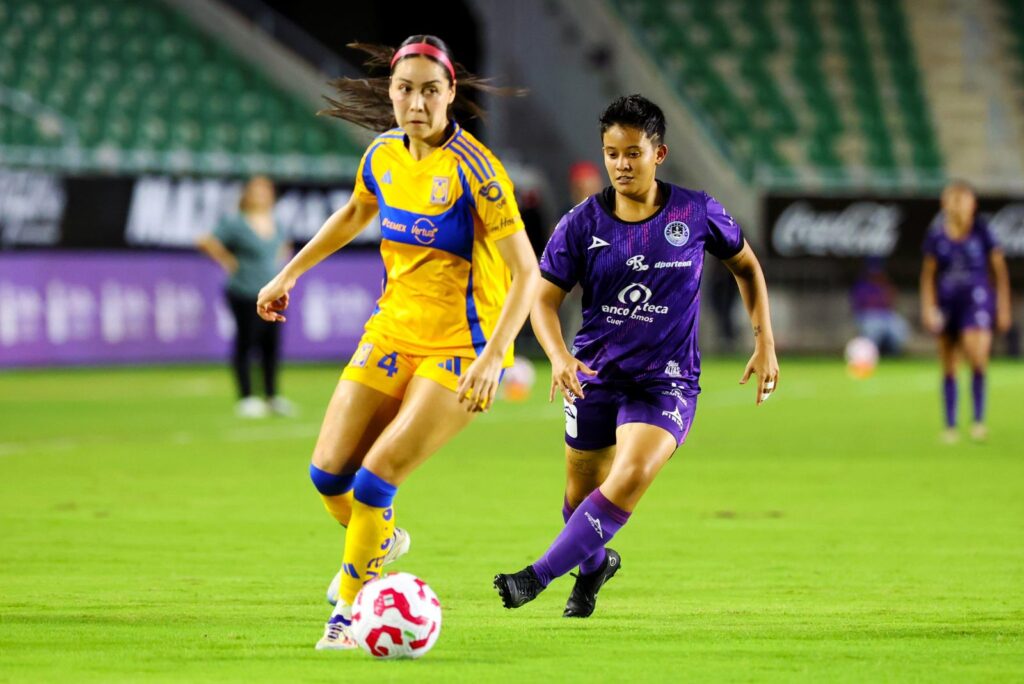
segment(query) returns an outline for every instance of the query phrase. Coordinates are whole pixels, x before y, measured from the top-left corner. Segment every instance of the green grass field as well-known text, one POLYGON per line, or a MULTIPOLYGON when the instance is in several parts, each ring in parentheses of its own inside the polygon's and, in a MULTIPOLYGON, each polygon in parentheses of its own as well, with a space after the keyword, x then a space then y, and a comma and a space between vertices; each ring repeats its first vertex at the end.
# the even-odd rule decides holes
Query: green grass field
POLYGON ((398 493, 398 519, 413 535, 412 551, 395 568, 417 573, 433 586, 444 604, 444 626, 436 649, 419 662, 375 662, 361 652, 335 653, 312 650, 330 610, 322 595, 340 560, 342 532, 326 515, 307 477, 308 456, 338 369, 296 366, 285 371, 285 390, 303 409, 299 418, 246 422, 233 418, 228 373, 220 367, 0 373, 0 681, 492 682, 503 681, 1020 681, 1024 675, 1024 424, 1020 412, 1024 365, 1002 362, 990 374, 990 442, 939 445, 938 371, 932 362, 886 363, 870 381, 853 381, 836 362, 783 359, 780 393, 755 410, 752 389, 738 387, 740 360, 707 361, 695 429, 616 540, 624 569, 603 591, 596 616, 583 622, 559 617, 572 580, 563 577, 535 602, 515 612, 504 611, 490 584, 494 572, 517 570, 540 554, 559 529, 563 476, 560 406, 548 406, 538 392, 527 404, 500 404, 424 466, 398 493))

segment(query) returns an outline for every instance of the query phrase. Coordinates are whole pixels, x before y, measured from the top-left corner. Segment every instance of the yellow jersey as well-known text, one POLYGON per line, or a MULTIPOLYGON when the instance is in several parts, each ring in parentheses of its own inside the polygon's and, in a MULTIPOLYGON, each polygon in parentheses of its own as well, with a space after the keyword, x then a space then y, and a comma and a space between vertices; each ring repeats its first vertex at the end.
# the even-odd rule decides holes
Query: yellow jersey
MULTIPOLYGON (((369 146, 360 163, 353 193, 356 201, 377 203, 382 231, 381 253, 386 271, 382 294, 364 330, 388 337, 401 352, 420 356, 448 355, 473 358, 481 353, 495 326, 512 280, 508 269, 494 243, 524 228, 507 173, 497 158, 473 136, 454 123, 454 131, 444 143, 422 160, 414 160, 405 146, 402 128, 392 129, 378 136, 369 146)), ((511 366, 513 353, 510 345, 505 362, 511 366)))

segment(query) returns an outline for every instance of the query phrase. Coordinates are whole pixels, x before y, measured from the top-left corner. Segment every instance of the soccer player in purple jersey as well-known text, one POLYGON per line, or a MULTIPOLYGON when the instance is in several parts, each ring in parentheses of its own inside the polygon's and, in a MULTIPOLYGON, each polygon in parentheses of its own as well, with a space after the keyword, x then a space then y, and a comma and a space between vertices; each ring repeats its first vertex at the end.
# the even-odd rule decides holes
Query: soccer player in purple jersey
POLYGON ((699 391, 700 355, 697 347, 701 274, 705 251, 724 261, 736 279, 752 323, 755 347, 740 382, 759 376, 756 403, 764 402, 777 387, 779 372, 770 320, 767 290, 761 267, 736 222, 711 195, 655 180, 655 171, 667 156, 664 115, 656 105, 637 94, 615 100, 600 118, 604 159, 611 186, 581 203, 562 218, 541 257, 542 288, 531 314, 534 329, 552 364, 551 400, 560 391, 565 400, 567 481, 563 511, 565 526, 543 557, 515 574, 498 574, 493 581, 506 608, 516 608, 535 598, 553 580, 579 565, 579 573, 563 614, 567 617, 588 617, 594 610, 598 590, 620 567, 621 557, 606 545, 629 518, 639 500, 691 429, 699 391), (570 352, 565 346, 557 313, 568 291, 578 282, 583 288, 583 322, 570 352))
POLYGON ((937 336, 942 367, 946 430, 942 433, 945 442, 955 442, 958 437, 956 429, 957 392, 956 373, 958 350, 962 351, 972 369, 973 419, 971 438, 983 441, 987 436, 984 418, 986 374, 991 348, 993 322, 1000 333, 1008 330, 1011 323, 1010 290, 1008 273, 1004 255, 987 225, 975 217, 976 199, 973 189, 963 181, 954 181, 945 188, 942 195, 943 220, 928 233, 923 246, 924 256, 920 282, 922 322, 925 328, 937 336))

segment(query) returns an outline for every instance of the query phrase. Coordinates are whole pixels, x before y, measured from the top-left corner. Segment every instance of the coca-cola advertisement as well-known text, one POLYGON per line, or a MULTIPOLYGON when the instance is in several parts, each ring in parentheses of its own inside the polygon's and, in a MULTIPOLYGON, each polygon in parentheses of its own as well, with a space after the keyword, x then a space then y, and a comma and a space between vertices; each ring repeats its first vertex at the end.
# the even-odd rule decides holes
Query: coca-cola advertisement
MULTIPOLYGON (((773 263, 773 271, 784 278, 803 269, 817 272, 823 269, 834 269, 838 273, 846 272, 867 258, 884 259, 889 265, 890 273, 898 279, 908 281, 917 273, 921 260, 921 246, 929 228, 942 220, 939 198, 935 196, 837 196, 823 197, 772 195, 766 197, 763 216, 767 230, 768 254, 773 263)), ((978 216, 988 223, 1009 260, 1024 259, 1024 197, 982 196, 978 200, 978 216)))

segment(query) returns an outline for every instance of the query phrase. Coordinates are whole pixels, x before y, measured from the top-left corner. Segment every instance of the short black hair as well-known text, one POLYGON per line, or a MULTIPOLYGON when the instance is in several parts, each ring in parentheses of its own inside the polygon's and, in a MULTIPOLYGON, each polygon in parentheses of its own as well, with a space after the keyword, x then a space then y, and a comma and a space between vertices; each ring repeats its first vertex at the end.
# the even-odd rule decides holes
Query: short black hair
POLYGON ((617 125, 638 129, 643 131, 655 146, 663 144, 665 138, 666 126, 664 114, 658 106, 638 93, 620 97, 613 101, 601 115, 600 120, 602 136, 611 127, 617 125))

